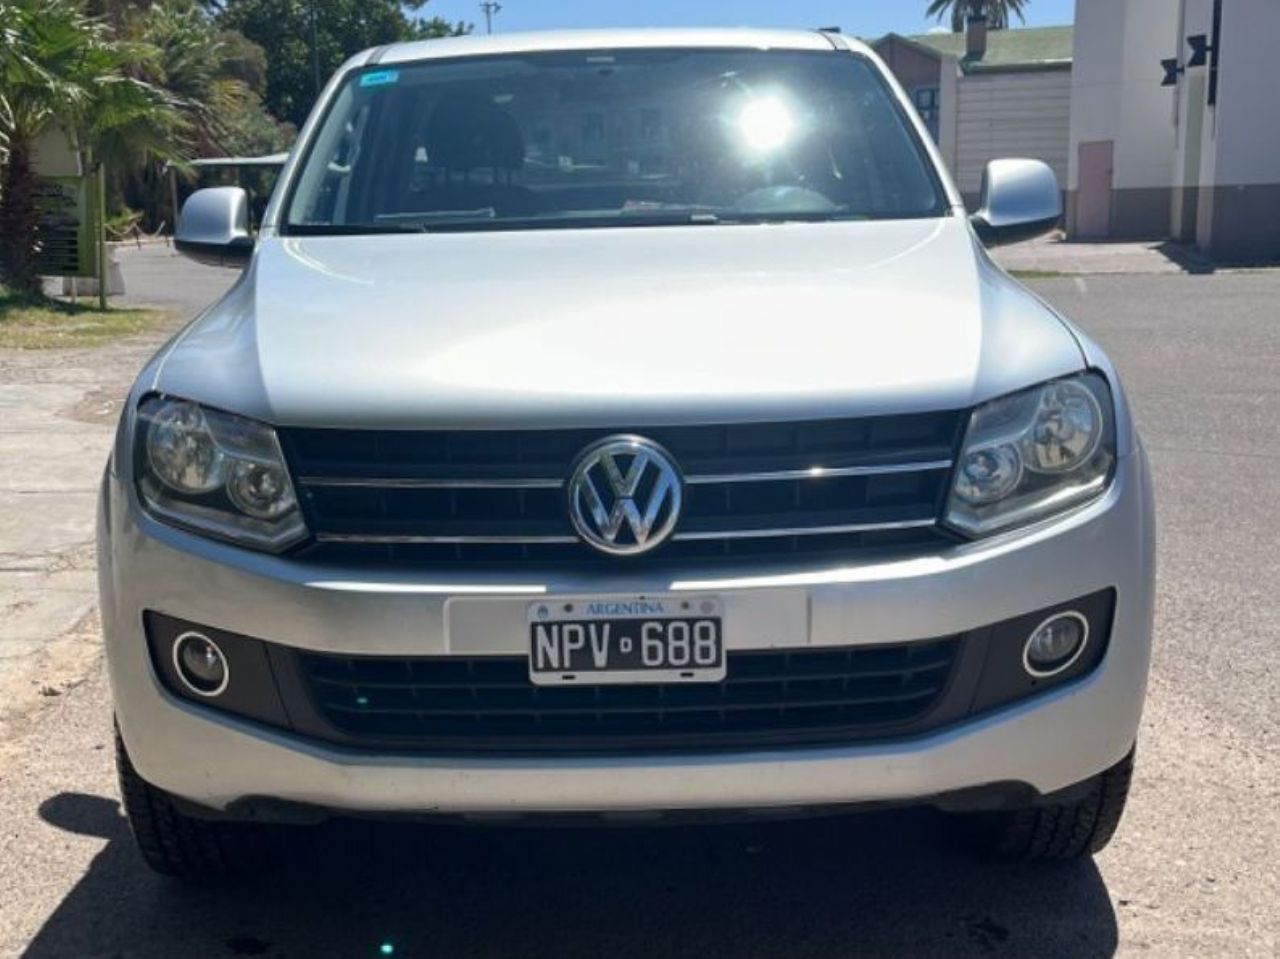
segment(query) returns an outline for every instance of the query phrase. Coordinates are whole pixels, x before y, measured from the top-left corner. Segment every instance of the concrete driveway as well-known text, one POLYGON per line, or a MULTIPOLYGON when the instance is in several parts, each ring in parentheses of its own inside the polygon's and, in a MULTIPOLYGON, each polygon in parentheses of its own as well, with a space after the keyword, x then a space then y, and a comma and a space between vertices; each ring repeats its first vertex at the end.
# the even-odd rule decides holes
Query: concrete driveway
POLYGON ((119 254, 127 279, 128 294, 122 303, 156 308, 166 319, 146 335, 125 339, 94 349, 24 351, 0 349, 0 553, 0 736, 34 694, 56 687, 65 672, 74 677, 83 657, 62 655, 68 637, 92 632, 91 615, 97 599, 92 543, 96 493, 124 396, 141 364, 186 320, 218 297, 239 274, 232 270, 200 268, 175 255, 166 244, 122 248, 119 254))
MULTIPOLYGON (((1207 276, 1092 276, 1035 280, 1033 286, 1104 342, 1125 375, 1154 465, 1160 501, 1160 570, 1155 664, 1131 806, 1116 840, 1095 862, 1040 870, 975 861, 955 848, 946 821, 918 812, 772 825, 596 831, 565 831, 338 824, 296 837, 286 870, 227 890, 192 890, 152 877, 136 858, 119 811, 111 769, 109 703, 90 627, 62 648, 79 656, 69 668, 64 654, 45 657, 66 682, 11 719, 0 759, 0 954, 35 956, 378 956, 386 944, 396 956, 788 956, 1276 956, 1280 926, 1280 751, 1277 738, 1280 647, 1280 562, 1274 546, 1280 483, 1280 385, 1280 273, 1207 276)), ((23 480, 42 496, 55 460, 76 476, 63 509, 70 532, 87 528, 83 512, 109 429, 60 415, 95 394, 104 402, 119 392, 88 375, 93 368, 122 371, 145 347, 120 345, 114 359, 45 357, 38 373, 0 356, 0 393, 8 406, 37 405, 74 439, 29 445, 23 480), (7 394, 16 376, 26 392, 7 394)), ((76 570, 87 579, 92 565, 86 555, 76 570)), ((9 518, 15 501, 0 500, 9 518)))

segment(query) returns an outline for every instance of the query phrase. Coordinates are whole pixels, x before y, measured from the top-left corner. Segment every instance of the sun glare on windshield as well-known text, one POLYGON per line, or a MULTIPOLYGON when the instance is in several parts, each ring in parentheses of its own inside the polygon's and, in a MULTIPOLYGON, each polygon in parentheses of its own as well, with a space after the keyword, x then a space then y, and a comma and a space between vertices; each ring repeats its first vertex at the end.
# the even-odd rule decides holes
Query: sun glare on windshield
POLYGON ((765 96, 748 102, 739 115, 738 125, 745 144, 754 152, 773 152, 786 145, 790 140, 795 127, 795 121, 789 106, 778 96, 765 96))
POLYGON ((871 62, 838 52, 679 49, 536 53, 444 59, 353 73, 326 108, 324 121, 302 149, 304 158, 287 202, 286 232, 316 235, 505 229, 719 225, 767 221, 941 216, 946 207, 922 147, 871 62))

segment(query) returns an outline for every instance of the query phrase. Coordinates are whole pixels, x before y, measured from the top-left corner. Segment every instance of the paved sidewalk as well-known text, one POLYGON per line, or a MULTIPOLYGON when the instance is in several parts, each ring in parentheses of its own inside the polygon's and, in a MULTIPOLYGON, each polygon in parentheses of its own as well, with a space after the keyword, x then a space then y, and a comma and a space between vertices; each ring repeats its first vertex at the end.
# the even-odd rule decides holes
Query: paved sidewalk
POLYGON ((1193 247, 1166 241, 1104 242, 1066 242, 1057 234, 993 250, 993 258, 1007 270, 1025 273, 1086 275, 1107 274, 1155 274, 1212 273, 1221 269, 1193 247))
POLYGON ((58 693, 58 677, 38 661, 49 645, 69 633, 92 613, 96 602, 96 578, 93 545, 96 491, 107 457, 122 401, 138 369, 170 334, 235 280, 236 272, 175 264, 169 247, 124 248, 120 254, 129 295, 112 303, 160 307, 173 317, 148 333, 95 348, 71 350, 0 350, 0 730, 6 717, 36 692, 58 693))

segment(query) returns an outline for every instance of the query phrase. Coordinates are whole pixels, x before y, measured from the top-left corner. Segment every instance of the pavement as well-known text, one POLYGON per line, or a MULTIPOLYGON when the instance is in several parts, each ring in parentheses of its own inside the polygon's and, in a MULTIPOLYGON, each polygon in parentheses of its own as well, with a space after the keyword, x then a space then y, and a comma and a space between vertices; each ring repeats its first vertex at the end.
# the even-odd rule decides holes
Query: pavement
POLYGON ((236 271, 188 267, 164 243, 124 249, 119 253, 127 273, 128 294, 112 304, 154 307, 164 319, 146 335, 119 340, 98 348, 70 350, 0 351, 0 557, 0 738, 13 714, 38 693, 55 688, 64 671, 75 677, 76 663, 67 663, 63 640, 90 632, 97 591, 93 546, 95 498, 122 403, 139 367, 178 326, 220 295, 235 280, 236 271), (55 640, 55 656, 50 656, 50 641, 55 640))
MULTIPOLYGON (((87 353, 0 357, 0 552, 0 582, 17 600, 61 608, 46 594, 61 590, 80 598, 20 636, 10 632, 22 609, 0 617, 0 663, 25 662, 23 695, 0 704, 0 863, 0 956, 442 956, 785 956, 789 958, 851 956, 1276 956, 1280 943, 1280 707, 1280 565, 1274 529, 1280 484, 1280 384, 1280 272, 1160 275, 1140 272, 1038 277, 1030 285, 1101 341, 1121 368, 1153 463, 1160 519, 1156 650, 1130 808, 1112 845, 1094 861, 1044 869, 979 861, 958 849, 947 821, 922 810, 793 823, 570 831, 338 823, 293 837, 284 872, 220 890, 191 890, 150 875, 136 857, 118 806, 111 761, 110 705, 91 614, 67 635, 54 632, 89 608, 78 604, 91 586, 91 493, 109 441, 109 416, 80 415, 116 401, 158 336, 87 353)), ((129 289, 145 297, 148 270, 175 310, 192 311, 214 281, 200 269, 153 253, 124 262, 129 289)))
POLYGON ((1051 234, 1030 241, 995 249, 992 255, 1006 270, 1027 274, 1063 274, 1070 275, 1215 273, 1215 265, 1192 246, 1163 241, 1097 242, 1067 241, 1059 234, 1051 234))

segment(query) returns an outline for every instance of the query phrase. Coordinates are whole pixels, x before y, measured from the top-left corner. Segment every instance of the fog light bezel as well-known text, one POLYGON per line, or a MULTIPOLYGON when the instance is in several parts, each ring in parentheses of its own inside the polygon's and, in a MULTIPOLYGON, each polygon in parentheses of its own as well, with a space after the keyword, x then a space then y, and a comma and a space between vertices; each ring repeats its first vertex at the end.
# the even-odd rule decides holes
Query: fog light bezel
POLYGON ((171 652, 175 673, 178 679, 189 692, 204 699, 215 699, 225 693, 229 685, 231 671, 229 659, 224 650, 208 635, 197 630, 186 630, 176 637, 171 645, 171 652), (222 664, 223 672, 221 683, 213 690, 203 689, 192 681, 188 676, 181 659, 181 650, 186 643, 193 640, 198 640, 206 643, 215 650, 222 664))
POLYGON ((1022 649, 1022 665, 1027 674, 1038 680, 1052 678, 1059 675, 1072 667, 1083 655, 1089 644, 1091 630, 1088 617, 1078 610, 1070 609, 1056 612, 1047 617, 1028 633, 1022 649), (1066 659, 1051 669, 1041 669, 1033 666, 1029 655, 1032 642, 1042 629, 1060 619, 1074 619, 1081 625, 1082 635, 1074 652, 1066 659))

